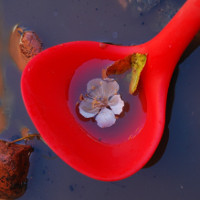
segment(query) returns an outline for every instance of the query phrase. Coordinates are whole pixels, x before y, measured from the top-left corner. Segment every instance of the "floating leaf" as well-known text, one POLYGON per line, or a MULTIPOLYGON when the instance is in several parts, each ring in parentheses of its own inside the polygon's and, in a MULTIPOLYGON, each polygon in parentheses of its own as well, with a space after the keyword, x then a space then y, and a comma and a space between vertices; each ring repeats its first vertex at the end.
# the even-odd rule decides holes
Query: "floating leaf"
POLYGON ((131 76, 131 81, 129 87, 129 93, 132 94, 136 91, 139 81, 141 73, 146 63, 147 57, 147 55, 145 54, 136 53, 131 56, 131 65, 132 69, 131 76))
POLYGON ((114 75, 118 75, 123 73, 130 69, 131 69, 131 59, 132 55, 130 55, 126 57, 117 61, 106 69, 106 74, 107 76, 114 75))
POLYGON ((135 53, 133 54, 128 56, 115 62, 105 70, 105 68, 102 72, 102 77, 103 79, 111 75, 118 75, 122 74, 127 71, 131 69, 132 69, 131 76, 130 80, 131 79, 129 87, 129 93, 132 94, 136 91, 139 81, 141 73, 146 63, 147 57, 147 55, 145 54, 135 53))
POLYGON ((24 194, 27 184, 27 177, 29 166, 29 157, 33 149, 31 146, 27 145, 21 145, 1 140, 0 141, 0 198, 7 199, 14 199, 19 197, 24 194))
POLYGON ((28 30, 25 28, 21 26, 17 25, 15 25, 12 32, 10 36, 9 47, 9 51, 12 58, 17 65, 20 71, 23 71, 28 62, 36 55, 42 51, 42 43, 38 36, 34 31, 28 30))

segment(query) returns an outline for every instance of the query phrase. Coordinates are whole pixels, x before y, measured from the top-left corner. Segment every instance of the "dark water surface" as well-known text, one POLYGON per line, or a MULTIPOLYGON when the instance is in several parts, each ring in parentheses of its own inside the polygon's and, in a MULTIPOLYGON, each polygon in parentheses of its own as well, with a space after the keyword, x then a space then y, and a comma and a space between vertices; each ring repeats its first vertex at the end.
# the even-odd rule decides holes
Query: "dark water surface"
MULTIPOLYGON (((168 99, 167 112, 167 120, 164 143, 168 142, 164 153, 158 162, 158 157, 154 156, 155 160, 151 161, 148 166, 129 178, 118 182, 102 182, 91 179, 75 171, 58 158, 43 142, 32 141, 35 151, 31 157, 31 165, 28 178, 29 180, 27 191, 19 200, 61 200, 65 199, 76 200, 130 200, 134 199, 139 200, 167 200, 171 199, 182 200, 200 200, 199 182, 200 176, 200 99, 200 93, 199 89, 200 83, 200 62, 199 58, 200 54, 200 39, 199 35, 186 53, 174 74, 171 85, 168 99)), ((1 77, 3 74, 3 94, 0 94, 1 102, 1 107, 6 115, 7 123, 0 124, 3 131, 0 138, 9 139, 14 139, 20 137, 20 128, 24 126, 28 127, 32 133, 36 132, 35 128, 26 112, 22 100, 20 90, 20 83, 21 73, 16 66, 7 53, 8 41, 10 32, 13 26, 18 23, 37 32, 44 44, 45 48, 64 42, 79 40, 84 40, 103 41, 126 45, 137 44, 147 41, 157 34, 161 29, 170 19, 176 11, 184 2, 184 0, 175 1, 171 0, 149 1, 155 3, 149 4, 140 4, 135 1, 121 0, 59 0, 55 1, 51 0, 37 0, 33 1, 29 0, 0 0, 0 19, 1 55, 1 77)), ((1 115, 1 123, 5 120, 1 115)), ((159 149, 158 153, 162 154, 162 149, 159 149)))

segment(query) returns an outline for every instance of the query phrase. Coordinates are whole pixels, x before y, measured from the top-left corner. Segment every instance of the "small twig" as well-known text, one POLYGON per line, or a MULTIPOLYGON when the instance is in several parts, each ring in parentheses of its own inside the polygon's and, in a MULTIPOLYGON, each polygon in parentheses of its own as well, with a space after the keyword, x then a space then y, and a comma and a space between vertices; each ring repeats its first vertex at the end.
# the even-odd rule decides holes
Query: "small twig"
POLYGON ((35 138, 36 136, 37 139, 41 139, 41 136, 40 135, 36 133, 37 134, 30 134, 27 136, 25 136, 21 138, 15 140, 9 143, 14 143, 24 140, 30 139, 30 140, 35 138))

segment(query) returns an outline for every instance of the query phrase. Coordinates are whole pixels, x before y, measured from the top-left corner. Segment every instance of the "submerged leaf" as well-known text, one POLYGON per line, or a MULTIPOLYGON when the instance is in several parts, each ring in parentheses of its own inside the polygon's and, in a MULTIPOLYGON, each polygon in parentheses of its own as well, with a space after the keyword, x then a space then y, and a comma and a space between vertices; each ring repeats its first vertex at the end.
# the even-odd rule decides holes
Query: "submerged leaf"
POLYGON ((129 93, 132 94, 136 91, 139 81, 141 73, 146 63, 147 57, 147 55, 145 54, 135 53, 137 54, 133 54, 131 58, 131 65, 132 69, 131 76, 131 81, 129 87, 129 93))

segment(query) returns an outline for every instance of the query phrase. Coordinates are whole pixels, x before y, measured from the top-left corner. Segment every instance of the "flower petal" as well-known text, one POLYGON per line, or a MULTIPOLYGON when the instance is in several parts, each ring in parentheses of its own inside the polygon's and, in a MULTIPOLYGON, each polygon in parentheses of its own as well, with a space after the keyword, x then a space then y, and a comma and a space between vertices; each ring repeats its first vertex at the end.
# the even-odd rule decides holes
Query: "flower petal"
POLYGON ((92 98, 101 98, 103 96, 103 92, 102 88, 103 80, 99 78, 94 79, 90 80, 87 84, 87 91, 88 95, 92 98))
POLYGON ((83 99, 79 105, 79 110, 80 114, 86 118, 90 118, 95 116, 99 111, 100 109, 97 107, 93 107, 93 100, 88 98, 85 98, 84 101, 83 99))
POLYGON ((114 113, 115 114, 119 115, 122 111, 124 106, 124 102, 121 98, 120 95, 115 95, 110 99, 108 104, 114 113))
POLYGON ((103 83, 102 88, 104 92, 103 94, 105 95, 103 96, 108 98, 108 99, 114 95, 117 94, 117 93, 119 89, 119 84, 113 79, 107 78, 103 80, 103 83))
POLYGON ((97 125, 102 128, 110 127, 111 126, 115 123, 116 119, 114 114, 111 110, 107 108, 103 108, 96 117, 97 125))

